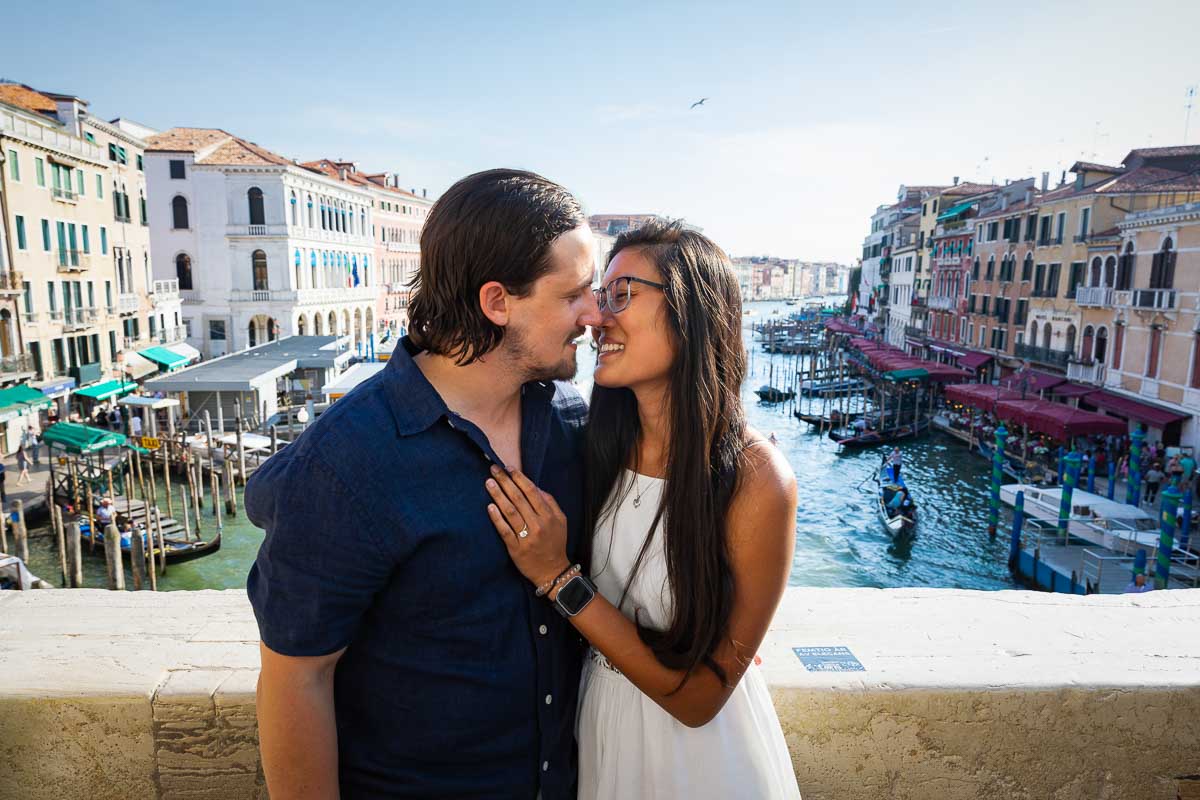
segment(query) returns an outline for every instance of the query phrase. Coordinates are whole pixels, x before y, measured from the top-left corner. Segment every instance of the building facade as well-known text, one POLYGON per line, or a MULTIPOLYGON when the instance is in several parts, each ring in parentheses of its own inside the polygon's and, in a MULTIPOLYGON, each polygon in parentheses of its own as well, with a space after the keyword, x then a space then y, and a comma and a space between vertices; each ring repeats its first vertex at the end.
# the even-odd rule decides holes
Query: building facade
POLYGON ((420 194, 400 188, 398 175, 380 173, 362 176, 367 180, 366 186, 372 197, 375 220, 372 233, 375 243, 376 261, 380 266, 380 290, 376 312, 377 318, 376 335, 382 335, 390 331, 390 336, 405 335, 409 324, 408 307, 412 286, 420 268, 420 240, 425 220, 433 203, 424 191, 420 194))
POLYGON ((369 347, 379 289, 370 191, 350 177, 354 166, 325 160, 300 164, 218 129, 175 128, 149 138, 145 167, 149 189, 148 216, 157 277, 178 280, 188 342, 210 358, 289 335, 335 335, 349 337, 351 346, 362 352, 369 347))

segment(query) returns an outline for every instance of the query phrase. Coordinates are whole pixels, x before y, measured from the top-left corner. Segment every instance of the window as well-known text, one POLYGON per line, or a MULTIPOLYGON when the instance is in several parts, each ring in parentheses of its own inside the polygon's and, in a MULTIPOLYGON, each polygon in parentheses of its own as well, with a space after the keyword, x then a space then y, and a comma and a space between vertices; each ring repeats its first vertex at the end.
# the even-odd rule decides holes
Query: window
POLYGON ((265 217, 263 197, 263 193, 261 189, 257 187, 252 187, 247 193, 249 212, 249 225, 265 225, 265 217))
POLYGON ((1177 253, 1173 251, 1173 240, 1168 236, 1164 241, 1160 250, 1153 255, 1149 282, 1149 289, 1172 289, 1177 253))
POLYGON ((186 229, 189 227, 188 220, 188 205, 186 199, 181 196, 176 196, 172 201, 172 207, 173 229, 186 229))
POLYGON ((110 359, 115 362, 117 358, 117 340, 115 331, 109 331, 110 359))
POLYGON ((193 290, 191 261, 190 256, 182 253, 176 256, 175 261, 176 274, 180 290, 193 290))
POLYGON ((992 242, 996 241, 998 234, 998 222, 990 222, 987 226, 987 241, 992 242))
POLYGON ((307 227, 311 228, 315 228, 314 209, 313 200, 311 195, 307 195, 307 227))
POLYGON ((183 160, 173 159, 169 161, 169 177, 172 179, 185 179, 185 165, 183 160))
POLYGON ((1128 242, 1124 251, 1120 256, 1118 260, 1116 285, 1115 289, 1125 291, 1130 290, 1132 287, 1135 263, 1134 243, 1128 242))
POLYGON ((85 224, 81 226, 82 244, 82 249, 85 254, 90 253, 89 231, 88 226, 85 224))
POLYGON ((82 169, 77 169, 75 172, 77 194, 80 196, 84 196, 85 192, 85 177, 82 169))
POLYGON ((1075 298, 1077 288, 1083 284, 1084 280, 1086 264, 1085 262, 1074 262, 1070 264, 1070 271, 1066 297, 1071 298, 1075 298))
POLYGON ((107 237, 107 232, 105 227, 101 226, 100 228, 101 246, 101 254, 107 254, 108 250, 107 237))
POLYGON ((25 222, 24 217, 20 215, 16 215, 15 218, 16 236, 18 249, 23 250, 27 249, 25 222))
POLYGON ((41 157, 35 157, 35 174, 37 185, 40 187, 46 187, 44 161, 41 157))
POLYGON ((1107 355, 1107 329, 1101 326, 1097 332, 1094 347, 1094 360, 1098 363, 1104 363, 1107 355))
POLYGON ((1066 212, 1060 212, 1057 217, 1057 222, 1055 239, 1054 244, 1063 244, 1066 225, 1066 220, 1067 216, 1066 212))
POLYGON ((1028 300, 1024 299, 1018 299, 1017 306, 1016 316, 1013 323, 1022 326, 1027 322, 1028 306, 1028 300))
POLYGON ((224 320, 209 320, 209 339, 212 341, 224 341, 226 338, 226 326, 224 320))
POLYGON ((1046 289, 1046 297, 1057 297, 1061 267, 1061 263, 1052 263, 1049 267, 1046 289))
POLYGON ((140 193, 139 200, 139 205, 140 223, 144 226, 148 225, 146 200, 144 194, 140 193))
POLYGON ((980 276, 980 262, 978 258, 975 258, 972 269, 972 280, 979 280, 980 276))
POLYGON ((1081 210, 1079 234, 1080 240, 1085 240, 1087 239, 1089 232, 1091 208, 1085 208, 1081 210))
POLYGON ((96 194, 98 199, 103 199, 103 176, 100 174, 96 174, 96 194))
POLYGON ((1038 246, 1046 246, 1050 244, 1050 234, 1051 216, 1044 216, 1040 218, 1038 238, 1037 242, 1038 246))
POLYGON ((1033 265, 1033 258, 1031 253, 1027 253, 1023 263, 1021 278, 1022 281, 1030 281, 1032 277, 1033 265))
POLYGON ((995 261, 994 256, 989 256, 985 276, 985 280, 989 281, 993 279, 995 272, 995 261))
POLYGON ((18 156, 17 151, 10 149, 8 152, 10 179, 14 181, 20 181, 20 174, 18 156))
POLYGON ((987 295, 983 295, 981 300, 980 313, 984 315, 988 315, 991 297, 987 295))
POLYGON ((1026 219, 1026 225, 1024 239, 1026 241, 1033 241, 1035 238, 1035 233, 1037 225, 1038 215, 1036 213, 1028 215, 1026 219))
POLYGON ((256 291, 267 291, 269 287, 268 280, 268 271, 267 258, 265 252, 261 250, 257 250, 252 254, 253 288, 256 291))
POLYGON ((139 171, 144 171, 144 165, 143 156, 139 154, 136 157, 136 166, 139 171))
POLYGON ((41 227, 43 250, 46 252, 50 252, 52 248, 51 243, 50 227, 49 220, 45 219, 41 219, 41 227))
POLYGON ((290 219, 291 225, 295 226, 298 225, 298 217, 297 200, 295 192, 293 190, 290 194, 290 199, 289 203, 290 207, 290 219))
POLYGON ((1046 264, 1037 264, 1036 266, 1033 293, 1034 298, 1044 296, 1045 286, 1045 276, 1046 264))
POLYGON ((1153 326, 1150 330, 1149 350, 1145 375, 1152 379, 1157 377, 1163 330, 1158 326, 1153 326))
POLYGON ((117 147, 115 143, 108 143, 108 157, 110 161, 117 161, 117 147))

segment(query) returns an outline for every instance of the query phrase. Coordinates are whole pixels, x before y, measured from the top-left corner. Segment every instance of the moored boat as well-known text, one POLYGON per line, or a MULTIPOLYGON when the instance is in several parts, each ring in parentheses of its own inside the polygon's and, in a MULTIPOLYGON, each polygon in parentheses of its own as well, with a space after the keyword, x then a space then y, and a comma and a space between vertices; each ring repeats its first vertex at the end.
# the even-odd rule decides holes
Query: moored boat
POLYGON ((911 533, 915 529, 917 517, 917 507, 909 494, 899 508, 888 507, 898 492, 908 495, 908 491, 902 477, 893 477, 891 465, 884 465, 878 475, 877 511, 881 521, 888 533, 894 537, 911 533))
POLYGON ((792 398, 796 395, 794 391, 781 389, 765 384, 755 391, 762 402, 771 403, 778 403, 792 398))
POLYGON ((861 433, 852 430, 831 431, 829 435, 831 439, 838 442, 840 447, 863 447, 887 443, 919 435, 928 429, 928 421, 923 419, 914 424, 909 424, 882 430, 868 430, 861 433))

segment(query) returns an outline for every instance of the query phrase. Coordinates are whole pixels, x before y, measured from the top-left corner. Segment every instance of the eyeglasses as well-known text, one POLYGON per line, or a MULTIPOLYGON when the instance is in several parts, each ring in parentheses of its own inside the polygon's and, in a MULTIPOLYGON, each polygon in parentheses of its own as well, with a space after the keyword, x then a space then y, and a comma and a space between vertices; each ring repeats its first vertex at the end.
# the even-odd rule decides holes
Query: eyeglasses
POLYGON ((664 290, 667 285, 631 276, 624 276, 615 279, 605 287, 601 287, 593 290, 600 311, 607 309, 614 314, 620 313, 628 307, 631 300, 631 283, 636 283, 664 290))

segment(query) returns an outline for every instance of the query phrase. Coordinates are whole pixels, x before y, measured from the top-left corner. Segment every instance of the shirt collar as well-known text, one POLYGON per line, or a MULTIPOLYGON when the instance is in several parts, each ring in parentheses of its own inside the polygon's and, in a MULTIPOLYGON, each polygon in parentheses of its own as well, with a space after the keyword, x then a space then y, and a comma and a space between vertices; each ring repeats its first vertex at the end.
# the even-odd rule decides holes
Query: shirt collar
MULTIPOLYGON (((444 401, 413 360, 422 350, 407 336, 403 336, 394 351, 385 370, 388 382, 388 402, 400 434, 407 437, 423 431, 451 412, 444 401)), ((522 393, 547 404, 553 398, 555 391, 554 382, 544 381, 528 382, 522 386, 522 393)), ((524 417, 529 409, 522 409, 524 417)))

